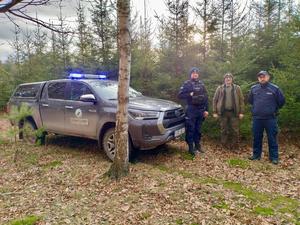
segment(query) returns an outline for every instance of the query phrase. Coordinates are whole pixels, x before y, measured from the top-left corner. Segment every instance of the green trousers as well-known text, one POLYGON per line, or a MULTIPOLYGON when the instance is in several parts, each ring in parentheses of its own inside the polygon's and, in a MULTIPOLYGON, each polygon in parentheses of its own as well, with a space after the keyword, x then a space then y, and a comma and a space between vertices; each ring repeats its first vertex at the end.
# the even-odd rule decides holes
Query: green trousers
POLYGON ((233 147, 239 146, 239 118, 235 116, 234 112, 232 111, 225 111, 221 117, 220 115, 220 119, 221 137, 221 141, 222 145, 228 146, 229 144, 235 146, 233 147))

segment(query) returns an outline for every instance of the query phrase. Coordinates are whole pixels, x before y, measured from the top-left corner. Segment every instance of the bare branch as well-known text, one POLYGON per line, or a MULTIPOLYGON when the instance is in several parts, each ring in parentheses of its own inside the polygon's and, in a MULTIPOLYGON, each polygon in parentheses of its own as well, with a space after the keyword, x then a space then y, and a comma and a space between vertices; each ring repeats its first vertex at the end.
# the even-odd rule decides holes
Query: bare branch
POLYGON ((35 18, 27 14, 23 11, 26 7, 31 6, 37 6, 46 5, 50 3, 51 2, 49 1, 54 2, 58 0, 26 0, 28 1, 20 0, 7 0, 6 3, 0 4, 0 13, 5 13, 5 14, 10 21, 15 25, 19 27, 10 15, 21 18, 25 20, 30 21, 39 25, 54 32, 61 33, 74 33, 71 31, 67 31, 69 30, 64 31, 61 29, 57 27, 60 25, 55 25, 46 22, 37 18, 35 18))
MULTIPOLYGON (((38 24, 45 28, 58 33, 74 33, 70 31, 63 31, 58 28, 56 28, 54 27, 56 26, 51 24, 30 16, 19 10, 15 11, 16 10, 8 10, 9 13, 17 17, 33 22, 38 24)), ((15 25, 15 22, 14 23, 15 25)))
POLYGON ((22 2, 18 5, 20 5, 24 3, 24 5, 20 7, 12 9, 10 10, 14 11, 17 11, 25 8, 30 5, 31 6, 38 6, 47 4, 49 1, 50 0, 42 0, 40 1, 32 0, 29 2, 22 2))
POLYGON ((8 13, 5 13, 6 17, 17 27, 20 28, 18 24, 16 23, 15 22, 9 15, 8 13))

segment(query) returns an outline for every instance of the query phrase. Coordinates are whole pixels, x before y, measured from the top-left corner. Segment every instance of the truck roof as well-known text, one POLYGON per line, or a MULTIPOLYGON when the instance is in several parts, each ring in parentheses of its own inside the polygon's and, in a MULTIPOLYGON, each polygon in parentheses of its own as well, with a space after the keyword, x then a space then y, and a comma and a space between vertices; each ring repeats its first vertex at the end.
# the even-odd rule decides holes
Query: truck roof
POLYGON ((19 86, 31 85, 36 84, 42 84, 46 82, 47 81, 42 81, 38 82, 34 82, 26 83, 19 84, 19 86))
POLYGON ((19 84, 18 87, 30 85, 34 85, 43 84, 47 82, 54 82, 69 81, 73 80, 85 82, 85 83, 90 84, 97 82, 99 82, 103 84, 117 84, 118 82, 114 80, 102 79, 88 79, 82 78, 84 79, 57 79, 45 81, 34 82, 26 83, 19 84))

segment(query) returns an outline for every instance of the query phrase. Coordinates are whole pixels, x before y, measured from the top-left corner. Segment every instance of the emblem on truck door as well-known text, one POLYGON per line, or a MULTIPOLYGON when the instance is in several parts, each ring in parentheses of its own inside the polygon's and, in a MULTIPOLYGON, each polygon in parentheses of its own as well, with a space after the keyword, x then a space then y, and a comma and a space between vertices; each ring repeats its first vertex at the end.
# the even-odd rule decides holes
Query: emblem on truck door
POLYGON ((82 116, 82 110, 78 108, 78 109, 75 110, 75 114, 76 118, 70 118, 70 122, 75 125, 83 125, 87 126, 88 124, 88 119, 83 119, 82 116))
POLYGON ((77 118, 81 118, 82 116, 82 110, 80 109, 76 109, 75 114, 75 115, 77 118))

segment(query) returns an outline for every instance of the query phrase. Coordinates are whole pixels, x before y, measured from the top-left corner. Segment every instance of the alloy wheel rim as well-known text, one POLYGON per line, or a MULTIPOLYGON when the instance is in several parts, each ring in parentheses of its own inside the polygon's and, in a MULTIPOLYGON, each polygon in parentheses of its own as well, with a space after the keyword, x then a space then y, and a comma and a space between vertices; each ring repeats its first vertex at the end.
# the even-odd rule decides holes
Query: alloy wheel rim
POLYGON ((113 158, 115 155, 115 135, 113 134, 111 134, 108 138, 106 145, 107 145, 107 151, 109 155, 113 158))

